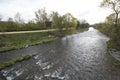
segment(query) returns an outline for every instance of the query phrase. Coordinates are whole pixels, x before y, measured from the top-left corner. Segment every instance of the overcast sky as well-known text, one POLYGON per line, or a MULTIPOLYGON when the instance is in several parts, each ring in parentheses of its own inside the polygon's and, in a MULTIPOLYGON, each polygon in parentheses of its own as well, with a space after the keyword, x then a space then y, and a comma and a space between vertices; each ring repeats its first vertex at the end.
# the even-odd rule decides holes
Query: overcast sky
POLYGON ((38 10, 38 9, 45 8, 48 13, 50 13, 52 11, 56 11, 62 15, 68 12, 69 12, 75 17, 79 19, 83 19, 87 20, 88 23, 92 24, 100 22, 102 22, 106 19, 104 18, 109 15, 111 11, 108 9, 103 9, 99 7, 99 5, 102 0, 0 0, 0 16, 1 14, 4 20, 8 18, 8 17, 12 17, 13 18, 18 11, 20 13, 22 18, 26 21, 27 21, 34 18, 34 12, 38 10))

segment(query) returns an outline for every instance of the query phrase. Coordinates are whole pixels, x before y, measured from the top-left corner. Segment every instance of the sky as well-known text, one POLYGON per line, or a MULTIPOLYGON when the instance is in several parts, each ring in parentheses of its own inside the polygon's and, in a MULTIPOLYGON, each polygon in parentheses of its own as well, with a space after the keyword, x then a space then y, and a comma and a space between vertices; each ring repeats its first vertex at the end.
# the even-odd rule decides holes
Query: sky
POLYGON ((28 21, 35 18, 35 14, 34 13, 39 9, 45 8, 47 13, 49 13, 53 11, 57 11, 59 14, 64 15, 64 14, 69 12, 70 13, 75 17, 80 20, 85 19, 88 23, 92 24, 102 22, 105 20, 106 16, 108 16, 111 12, 111 10, 106 8, 100 8, 99 6, 101 1, 102 3, 102 0, 101 0, 0 0, 0 16, 1 16, 3 20, 8 20, 6 19, 10 17, 14 18, 15 14, 19 12, 21 15, 22 19, 24 19, 24 21, 28 21))

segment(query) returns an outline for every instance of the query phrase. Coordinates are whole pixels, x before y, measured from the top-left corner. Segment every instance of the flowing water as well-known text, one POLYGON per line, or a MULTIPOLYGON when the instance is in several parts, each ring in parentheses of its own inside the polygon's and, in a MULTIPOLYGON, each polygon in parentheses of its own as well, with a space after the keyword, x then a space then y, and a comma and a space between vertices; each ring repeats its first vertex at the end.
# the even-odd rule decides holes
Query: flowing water
POLYGON ((106 52, 106 42, 110 39, 104 35, 97 30, 93 28, 89 28, 89 30, 85 32, 67 36, 55 41, 43 44, 41 44, 18 50, 16 50, 4 53, 0 53, 0 62, 3 62, 16 57, 17 56, 21 55, 27 53, 25 54, 37 53, 37 55, 30 59, 16 64, 13 66, 7 68, 0 71, 0 75, 1 79, 6 80, 120 80, 120 68, 114 64, 115 62, 114 58, 106 52))

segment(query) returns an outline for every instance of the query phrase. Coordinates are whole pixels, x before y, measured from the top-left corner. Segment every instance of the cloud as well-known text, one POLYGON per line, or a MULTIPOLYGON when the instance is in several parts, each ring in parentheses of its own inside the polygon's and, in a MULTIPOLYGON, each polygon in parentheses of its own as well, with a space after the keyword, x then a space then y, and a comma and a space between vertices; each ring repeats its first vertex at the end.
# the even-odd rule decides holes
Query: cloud
POLYGON ((6 3, 7 1, 7 3, 13 0, 0 0, 0 3, 6 3))
POLYGON ((13 17, 14 17, 17 12, 19 12, 25 20, 28 20, 34 18, 34 12, 37 11, 37 10, 45 7, 47 12, 50 13, 52 11, 56 11, 62 15, 68 12, 70 12, 74 16, 78 18, 85 18, 88 22, 92 23, 99 22, 105 18, 106 14, 110 14, 109 13, 102 9, 101 8, 101 12, 100 12, 98 7, 100 3, 100 1, 103 1, 101 0, 0 0, 0 13, 4 18, 13 17), (99 17, 100 16, 102 17, 99 17), (93 20, 90 20, 91 19, 93 20))

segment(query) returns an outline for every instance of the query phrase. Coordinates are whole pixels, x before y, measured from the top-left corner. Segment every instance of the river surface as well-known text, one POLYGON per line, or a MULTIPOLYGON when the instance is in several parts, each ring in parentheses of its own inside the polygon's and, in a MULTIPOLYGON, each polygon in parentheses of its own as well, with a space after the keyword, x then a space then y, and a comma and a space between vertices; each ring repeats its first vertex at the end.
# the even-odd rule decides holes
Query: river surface
POLYGON ((0 75, 1 79, 6 80, 120 80, 120 67, 119 67, 114 64, 115 62, 114 58, 109 54, 106 51, 106 42, 110 39, 104 35, 97 30, 93 28, 89 28, 89 30, 85 32, 67 36, 55 41, 47 43, 37 45, 28 47, 23 49, 11 51, 3 53, 0 53, 0 62, 3 62, 16 57, 17 56, 24 54, 28 54, 37 53, 37 55, 30 59, 16 64, 13 66, 7 68, 0 71, 0 75))

